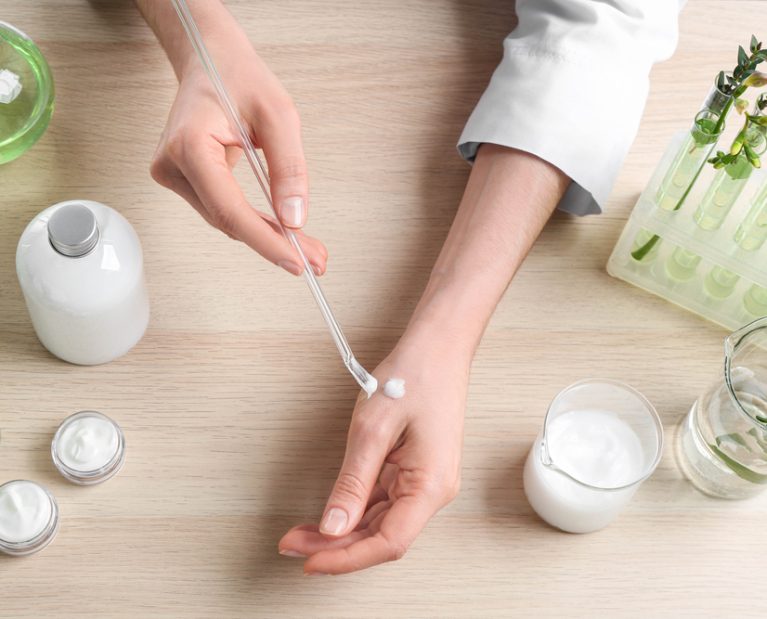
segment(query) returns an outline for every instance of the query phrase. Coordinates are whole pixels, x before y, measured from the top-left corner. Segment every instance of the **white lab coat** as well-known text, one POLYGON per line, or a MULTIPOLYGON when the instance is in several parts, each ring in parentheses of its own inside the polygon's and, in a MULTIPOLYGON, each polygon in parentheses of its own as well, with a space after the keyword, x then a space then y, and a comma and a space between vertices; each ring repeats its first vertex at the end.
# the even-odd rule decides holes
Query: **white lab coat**
POLYGON ((574 180, 558 207, 571 213, 582 215, 602 212, 621 165, 636 134, 648 92, 648 77, 653 64, 671 56, 677 46, 678 12, 685 0, 516 0, 518 26, 504 41, 503 58, 467 123, 458 143, 459 153, 468 161, 473 161, 480 143, 490 143, 513 147, 533 154, 555 165, 574 180))

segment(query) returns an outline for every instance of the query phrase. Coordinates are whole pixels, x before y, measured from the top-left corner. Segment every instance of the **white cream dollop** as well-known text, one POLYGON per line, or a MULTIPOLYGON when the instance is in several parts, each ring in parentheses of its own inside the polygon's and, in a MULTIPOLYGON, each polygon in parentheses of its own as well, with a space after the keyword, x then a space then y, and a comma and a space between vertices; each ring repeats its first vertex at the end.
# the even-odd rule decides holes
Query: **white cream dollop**
POLYGON ((0 540, 10 543, 21 543, 29 541, 41 534, 47 528, 53 513, 53 507, 50 496, 43 488, 34 482, 20 480, 7 483, 0 488, 0 540))
POLYGON ((75 471, 82 472, 96 471, 107 465, 115 456, 119 447, 119 437, 117 429, 113 423, 99 416, 88 415, 77 418, 66 424, 56 442, 56 450, 59 458, 65 466, 75 471))
POLYGON ((400 378, 391 378, 384 384, 384 394, 388 397, 394 399, 401 399, 405 394, 405 380, 400 378))

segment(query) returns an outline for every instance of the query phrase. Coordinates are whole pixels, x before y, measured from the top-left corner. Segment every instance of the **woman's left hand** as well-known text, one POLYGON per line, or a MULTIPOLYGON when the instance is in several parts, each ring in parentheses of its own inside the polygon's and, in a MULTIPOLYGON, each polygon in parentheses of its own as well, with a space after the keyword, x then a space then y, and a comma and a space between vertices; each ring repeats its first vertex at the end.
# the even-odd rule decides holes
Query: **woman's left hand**
POLYGON ((342 574, 401 558, 431 517, 455 497, 459 489, 463 420, 471 355, 454 347, 440 346, 425 337, 426 341, 403 340, 374 373, 379 382, 379 390, 369 400, 361 393, 353 412, 345 457, 319 526, 311 523, 294 527, 279 542, 279 553, 289 556, 308 557, 304 565, 306 574, 342 574), (383 384, 392 377, 405 379, 405 395, 400 399, 391 399, 383 394, 383 384))

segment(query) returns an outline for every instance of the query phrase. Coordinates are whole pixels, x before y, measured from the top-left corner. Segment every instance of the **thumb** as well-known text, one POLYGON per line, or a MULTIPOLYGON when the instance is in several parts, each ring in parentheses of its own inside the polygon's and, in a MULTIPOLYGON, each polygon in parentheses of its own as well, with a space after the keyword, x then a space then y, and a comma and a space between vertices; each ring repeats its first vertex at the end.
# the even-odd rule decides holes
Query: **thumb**
POLYGON ((342 536, 350 532, 356 527, 363 515, 369 498, 377 480, 385 458, 390 448, 389 436, 380 426, 376 427, 367 422, 363 427, 353 423, 349 436, 345 457, 338 477, 335 483, 320 523, 320 532, 326 535, 335 537, 342 536))
POLYGON ((294 229, 302 228, 306 221, 308 210, 308 175, 301 137, 300 122, 297 112, 283 113, 278 123, 269 122, 259 129, 259 138, 268 163, 270 179, 270 189, 275 210, 284 226, 294 229))

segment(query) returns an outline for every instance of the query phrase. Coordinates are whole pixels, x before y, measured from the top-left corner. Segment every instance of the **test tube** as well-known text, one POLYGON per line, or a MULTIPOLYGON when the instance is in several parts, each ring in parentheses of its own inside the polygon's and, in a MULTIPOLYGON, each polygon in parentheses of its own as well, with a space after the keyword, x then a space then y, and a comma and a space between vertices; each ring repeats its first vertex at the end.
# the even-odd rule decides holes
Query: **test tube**
POLYGON ((665 266, 667 274, 674 279, 680 281, 686 281, 692 278, 701 260, 701 256, 680 246, 677 246, 667 260, 665 266))
POLYGON ((767 288, 755 284, 749 288, 744 297, 743 303, 747 311, 754 316, 767 316, 767 288))
MULTIPOLYGON (((744 189, 754 169, 745 152, 741 150, 734 162, 727 165, 717 172, 694 216, 696 222, 703 230, 715 230, 719 228, 744 189)), ((751 124, 746 132, 745 143, 750 150, 758 156, 767 150, 766 128, 756 124, 751 124)), ((756 117, 764 115, 758 104, 752 116, 756 117)))
POLYGON ((746 251, 755 251, 761 248, 767 238, 767 180, 765 180, 757 191, 753 199, 748 213, 737 229, 734 237, 737 244, 746 251))
POLYGON ((691 129, 663 178, 655 197, 656 204, 662 209, 670 211, 678 210, 696 179, 724 129, 723 115, 729 107, 732 96, 724 93, 715 85, 709 93, 701 109, 696 115, 691 129))
POLYGON ((733 291, 740 277, 735 273, 717 265, 710 270, 704 281, 704 286, 709 295, 717 299, 723 299, 729 296, 733 291))

